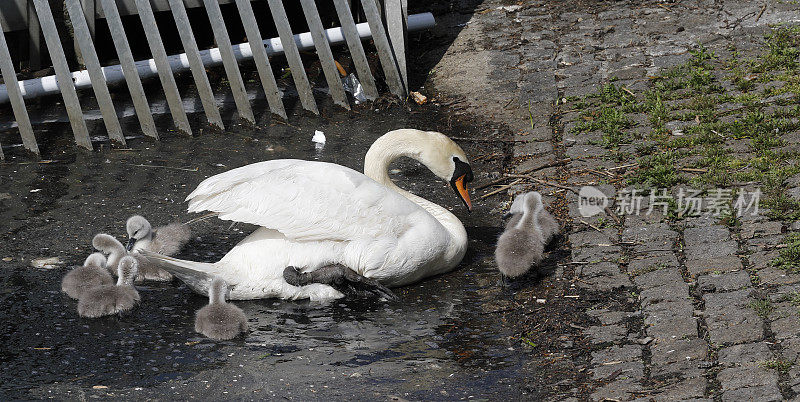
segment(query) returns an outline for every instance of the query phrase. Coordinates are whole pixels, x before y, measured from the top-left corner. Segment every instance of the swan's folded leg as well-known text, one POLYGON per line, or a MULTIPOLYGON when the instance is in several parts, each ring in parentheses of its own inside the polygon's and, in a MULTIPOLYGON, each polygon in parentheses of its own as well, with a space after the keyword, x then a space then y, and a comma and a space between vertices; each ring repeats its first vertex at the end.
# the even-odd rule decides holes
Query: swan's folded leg
POLYGON ((319 283, 326 284, 340 291, 344 289, 351 288, 358 290, 365 291, 380 297, 384 297, 389 300, 398 300, 398 298, 393 292, 377 281, 373 279, 367 278, 342 265, 336 264, 322 267, 314 271, 306 273, 302 273, 295 267, 290 266, 285 269, 283 274, 284 278, 290 285, 297 286, 304 286, 313 283, 319 283))

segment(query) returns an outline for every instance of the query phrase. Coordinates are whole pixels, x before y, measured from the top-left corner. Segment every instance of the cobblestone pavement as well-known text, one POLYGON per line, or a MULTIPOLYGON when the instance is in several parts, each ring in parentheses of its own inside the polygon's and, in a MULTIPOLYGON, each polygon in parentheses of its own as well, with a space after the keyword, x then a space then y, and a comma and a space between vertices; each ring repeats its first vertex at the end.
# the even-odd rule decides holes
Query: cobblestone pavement
MULTIPOLYGON (((441 98, 452 97, 465 112, 507 124, 518 133, 514 150, 515 174, 530 172, 542 182, 529 184, 553 200, 566 199, 568 207, 563 216, 572 256, 563 263, 577 266, 574 284, 587 291, 630 295, 632 309, 598 301, 586 310, 597 321, 582 333, 592 347, 589 386, 557 390, 551 399, 679 400, 700 399, 729 401, 793 399, 800 394, 800 315, 800 280, 784 242, 787 232, 797 229, 798 172, 795 168, 798 138, 797 71, 797 31, 786 31, 795 51, 765 39, 777 23, 800 23, 800 4, 779 1, 591 2, 515 2, 486 0, 470 15, 451 13, 439 19, 440 30, 461 30, 426 82, 441 98), (673 196, 683 188, 730 188, 768 186, 760 214, 739 217, 679 216, 656 209, 654 214, 615 214, 618 204, 593 218, 580 215, 575 194, 562 186, 596 185, 613 200, 627 186, 666 188, 673 196), (735 129, 774 130, 768 139, 759 132, 736 136, 735 129), (766 64, 780 53, 788 64, 766 64), (789 260, 784 269, 772 263, 778 256, 789 260), (774 117, 781 121, 764 125, 774 117)), ((520 179, 508 194, 527 188, 520 179)))

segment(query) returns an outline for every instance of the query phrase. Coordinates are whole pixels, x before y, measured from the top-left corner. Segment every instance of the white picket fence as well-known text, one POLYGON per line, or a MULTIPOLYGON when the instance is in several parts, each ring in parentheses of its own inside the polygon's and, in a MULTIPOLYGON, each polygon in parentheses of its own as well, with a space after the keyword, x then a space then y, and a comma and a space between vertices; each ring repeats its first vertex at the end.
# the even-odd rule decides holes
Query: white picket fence
MULTIPOLYGON (((359 0, 367 22, 356 25, 349 0, 332 0, 340 23, 338 28, 324 30, 315 0, 299 0, 310 32, 294 35, 281 0, 268 0, 270 16, 255 15, 249 0, 64 0, 85 71, 70 71, 48 0, 5 0, 0 7, 0 24, 5 32, 26 28, 35 40, 41 32, 55 72, 55 76, 18 81, 5 36, 0 33, 0 70, 5 84, 0 86, 0 104, 10 101, 24 148, 39 156, 39 150, 24 100, 57 91, 61 93, 77 146, 89 149, 93 148, 76 90, 92 87, 110 140, 125 147, 125 140, 107 82, 125 79, 142 133, 158 139, 158 133, 142 83, 142 77, 158 75, 176 129, 188 135, 193 134, 174 76, 179 71, 190 69, 209 124, 223 129, 223 124, 206 71, 207 66, 222 63, 239 116, 244 121, 256 123, 238 63, 242 59, 253 58, 271 113, 287 119, 282 97, 270 65, 269 55, 281 53, 285 55, 303 108, 318 114, 318 109, 299 51, 301 47, 313 47, 317 54, 333 101, 344 108, 350 108, 331 49, 331 43, 344 42, 349 49, 355 69, 367 99, 376 99, 378 93, 361 40, 368 37, 373 40, 387 85, 392 94, 404 97, 408 91, 405 51, 407 22, 416 21, 415 26, 428 27, 434 23, 431 14, 407 15, 407 0, 359 0), (121 15, 139 14, 153 59, 134 61, 121 15), (207 13, 218 48, 200 51, 187 16, 187 7, 203 7, 207 13), (167 55, 153 12, 171 10, 185 54, 167 55), (119 65, 102 67, 93 40, 96 24, 103 21, 108 24, 119 65), (233 2, 236 6, 247 36, 248 43, 232 45, 219 5, 233 2), (263 40, 256 21, 271 16, 279 33, 279 38, 263 40)), ((0 147, 0 160, 5 157, 0 147)))

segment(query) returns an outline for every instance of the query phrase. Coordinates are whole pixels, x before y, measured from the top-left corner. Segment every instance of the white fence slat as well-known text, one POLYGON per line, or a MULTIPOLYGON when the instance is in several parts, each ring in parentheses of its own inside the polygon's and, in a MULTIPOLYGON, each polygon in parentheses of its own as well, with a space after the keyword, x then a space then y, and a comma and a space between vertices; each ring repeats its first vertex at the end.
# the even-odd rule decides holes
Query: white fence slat
POLYGON ((85 148, 91 150, 92 146, 88 131, 74 85, 66 58, 64 54, 49 5, 47 0, 33 0, 45 40, 53 65, 73 132, 75 139, 77 145, 85 148))
POLYGON ((404 18, 403 7, 400 0, 385 0, 384 8, 386 19, 386 25, 388 33, 388 37, 400 74, 405 89, 408 88, 408 80, 406 66, 406 46, 405 42, 406 24, 406 19, 404 18))
POLYGON ((202 63, 197 44, 191 27, 183 0, 169 0, 171 9, 190 67, 204 110, 207 119, 210 124, 216 126, 220 129, 224 129, 224 125, 204 67, 202 63))
POLYGON ((282 94, 278 87, 264 46, 262 37, 256 21, 252 7, 249 0, 236 0, 237 5, 258 72, 271 111, 287 120, 287 115, 282 100, 282 94))
POLYGON ((222 57, 224 66, 233 95, 240 117, 249 122, 255 125, 255 118, 247 96, 244 84, 239 68, 232 50, 232 46, 219 5, 216 0, 204 0, 205 7, 211 24, 214 35, 222 57))
POLYGON ((367 99, 372 100, 376 99, 379 95, 366 56, 360 37, 356 30, 355 21, 351 12, 348 0, 333 0, 347 44, 351 54, 352 60, 367 99))
POLYGON ((175 24, 178 28, 178 34, 181 38, 181 43, 183 43, 183 49, 186 53, 186 57, 189 61, 189 68, 192 72, 197 92, 200 97, 209 124, 216 126, 221 130, 225 129, 214 94, 206 73, 206 69, 200 57, 200 50, 197 46, 197 42, 194 37, 192 26, 189 22, 189 17, 186 13, 186 8, 183 4, 183 0, 169 0, 170 8, 172 11, 172 16, 175 20, 175 24))
POLYGON ((75 38, 83 55, 84 63, 90 76, 93 89, 110 139, 122 145, 126 144, 118 118, 101 67, 85 18, 81 5, 80 0, 66 0, 66 4, 67 8, 73 28, 75 38))
POLYGON ((345 91, 344 91, 341 79, 335 64, 333 55, 326 35, 314 0, 301 0, 301 5, 314 42, 315 47, 325 76, 328 83, 329 91, 335 103, 349 110, 350 108, 345 91))
POLYGON ((41 70, 41 54, 42 50, 41 41, 41 34, 40 25, 35 12, 35 7, 32 2, 28 2, 27 7, 27 25, 29 41, 29 68, 33 71, 41 70))
POLYGON ((299 94, 302 106, 316 114, 319 114, 310 84, 291 30, 286 13, 281 0, 269 0, 269 7, 275 24, 278 31, 287 61, 290 67, 291 73, 299 94))
POLYGON ((192 132, 172 70, 167 60, 167 56, 152 9, 148 0, 136 0, 138 11, 153 58, 156 64, 158 73, 173 120, 177 129, 183 133, 191 136, 192 132))
MULTIPOLYGON (((0 72, 8 90, 13 112, 15 116, 22 139, 24 147, 39 156, 40 154, 38 147, 31 125, 25 104, 17 83, 16 74, 10 55, 4 33, 0 29, 0 72)), ((4 158, 2 151, 2 147, 0 147, 0 158, 4 158)))
POLYGON ((142 86, 128 42, 128 41, 116 4, 114 0, 100 0, 112 38, 134 106, 143 134, 157 139, 158 135, 148 102, 142 86))
POLYGON ((373 41, 376 47, 387 82, 391 92, 395 95, 401 97, 405 97, 406 95, 390 45, 382 23, 382 19, 377 5, 376 0, 360 0, 371 31, 373 41))

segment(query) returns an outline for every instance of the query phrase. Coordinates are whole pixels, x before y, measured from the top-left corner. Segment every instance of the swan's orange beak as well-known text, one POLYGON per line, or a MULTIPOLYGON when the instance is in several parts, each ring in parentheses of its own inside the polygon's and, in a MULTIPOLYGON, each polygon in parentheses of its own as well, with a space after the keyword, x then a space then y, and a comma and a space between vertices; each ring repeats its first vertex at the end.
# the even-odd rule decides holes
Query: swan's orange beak
POLYGON ((466 175, 462 175, 455 181, 455 185, 458 193, 467 206, 468 210, 472 210, 471 200, 469 195, 467 182, 465 180, 466 175))

